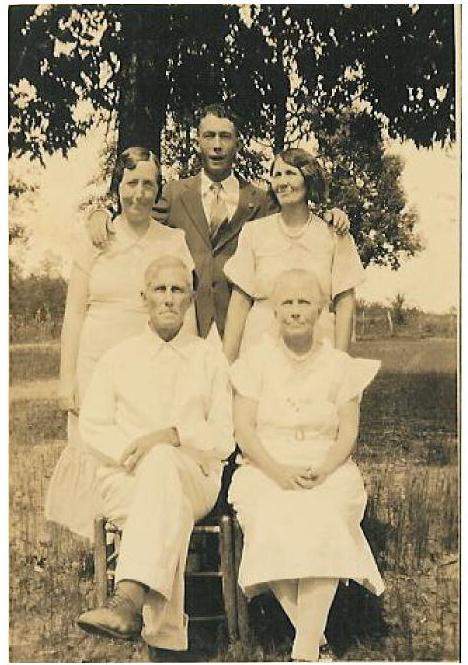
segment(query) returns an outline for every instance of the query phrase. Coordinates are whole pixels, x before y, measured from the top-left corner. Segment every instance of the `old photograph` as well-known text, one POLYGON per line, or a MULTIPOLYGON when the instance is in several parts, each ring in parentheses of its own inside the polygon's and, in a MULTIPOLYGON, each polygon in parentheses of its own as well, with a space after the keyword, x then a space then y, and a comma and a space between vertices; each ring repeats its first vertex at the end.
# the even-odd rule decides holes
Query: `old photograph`
POLYGON ((9 662, 177 662, 460 661, 460 541, 459 346, 461 198, 461 5, 439 4, 9 4, 8 13, 9 396, 9 662))

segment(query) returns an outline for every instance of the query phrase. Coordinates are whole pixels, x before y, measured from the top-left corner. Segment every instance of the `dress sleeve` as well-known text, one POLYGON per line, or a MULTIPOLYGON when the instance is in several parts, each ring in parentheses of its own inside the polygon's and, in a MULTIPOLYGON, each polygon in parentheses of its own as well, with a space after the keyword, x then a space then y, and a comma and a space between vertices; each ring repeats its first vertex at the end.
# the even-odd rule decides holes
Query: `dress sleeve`
POLYGON ((254 248, 253 241, 253 236, 251 223, 246 223, 239 234, 238 245, 236 251, 232 257, 225 263, 224 270, 226 276, 228 280, 239 287, 251 297, 255 296, 256 269, 254 248))
POLYGON ((178 248, 180 257, 190 271, 194 271, 195 265, 193 259, 186 242, 185 235, 185 231, 178 229, 179 237, 179 246, 178 248))
POLYGON ((73 232, 72 241, 72 256, 73 264, 75 265, 88 275, 99 253, 99 251, 92 244, 87 232, 83 227, 73 232))
POLYGON ((331 282, 332 300, 337 295, 342 292, 355 287, 359 284, 364 281, 364 270, 352 236, 348 232, 344 235, 335 234, 335 246, 332 265, 332 277, 331 282))
POLYGON ((337 392, 336 401, 337 406, 341 406, 348 401, 356 397, 360 399, 365 388, 371 383, 381 366, 381 362, 378 360, 355 358, 347 356, 341 381, 341 384, 337 392))
POLYGON ((253 400, 258 401, 262 390, 263 378, 264 355, 259 346, 255 345, 231 365, 230 370, 230 377, 232 385, 236 392, 242 396, 253 400))

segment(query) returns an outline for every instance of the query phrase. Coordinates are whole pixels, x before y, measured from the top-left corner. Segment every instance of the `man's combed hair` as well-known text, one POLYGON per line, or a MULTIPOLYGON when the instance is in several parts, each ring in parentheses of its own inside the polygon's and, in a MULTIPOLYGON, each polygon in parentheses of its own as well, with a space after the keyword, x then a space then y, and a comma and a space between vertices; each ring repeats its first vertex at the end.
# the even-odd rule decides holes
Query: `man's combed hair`
POLYGON ((215 103, 203 106, 198 109, 195 113, 197 129, 199 129, 201 123, 204 118, 209 115, 212 115, 219 118, 225 118, 232 122, 237 132, 239 132, 241 123, 239 116, 234 113, 229 107, 221 103, 215 103))

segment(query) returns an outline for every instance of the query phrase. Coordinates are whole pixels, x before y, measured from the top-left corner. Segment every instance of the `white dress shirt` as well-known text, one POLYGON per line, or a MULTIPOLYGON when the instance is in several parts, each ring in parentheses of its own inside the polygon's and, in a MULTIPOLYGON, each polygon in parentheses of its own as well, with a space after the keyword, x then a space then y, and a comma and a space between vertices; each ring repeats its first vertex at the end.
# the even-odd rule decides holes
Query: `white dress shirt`
POLYGON ((181 444, 204 450, 215 448, 223 460, 233 451, 232 401, 226 359, 205 341, 182 330, 170 342, 165 342, 147 325, 143 333, 128 339, 109 350, 98 362, 80 411, 80 431, 86 445, 106 463, 117 464, 128 445, 141 436, 167 427, 176 427, 181 444))
MULTIPOLYGON (((221 186, 220 195, 223 199, 226 205, 228 212, 228 220, 231 220, 238 206, 239 200, 239 192, 240 188, 238 179, 231 173, 227 178, 221 181, 221 186)), ((211 208, 215 197, 215 193, 211 187, 213 182, 202 169, 201 176, 201 195, 205 216, 209 224, 211 208)))

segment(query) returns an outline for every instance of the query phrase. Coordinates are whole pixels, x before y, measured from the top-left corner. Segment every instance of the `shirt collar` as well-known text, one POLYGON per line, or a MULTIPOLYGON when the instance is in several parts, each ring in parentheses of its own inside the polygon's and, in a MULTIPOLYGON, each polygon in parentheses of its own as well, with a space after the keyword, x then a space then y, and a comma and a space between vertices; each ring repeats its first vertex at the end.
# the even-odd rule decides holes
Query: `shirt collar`
POLYGON ((199 338, 188 332, 182 327, 174 338, 167 342, 160 337, 151 327, 149 322, 147 322, 143 332, 143 338, 150 350, 151 355, 155 356, 163 350, 166 349, 171 349, 183 357, 188 360, 190 358, 191 354, 190 348, 194 341, 199 338))
MULTIPOLYGON (((224 191, 227 196, 235 196, 238 190, 239 186, 239 182, 235 175, 232 172, 228 177, 221 181, 222 186, 224 191)), ((208 176, 203 169, 201 172, 201 191, 203 198, 210 190, 211 186, 213 182, 208 176)))
POLYGON ((297 367, 306 365, 310 362, 314 363, 317 359, 321 357, 324 351, 332 347, 328 339, 323 339, 318 342, 316 346, 311 348, 306 354, 297 354, 288 347, 280 335, 279 334, 276 340, 276 345, 280 350, 283 356, 287 358, 289 362, 289 364, 297 367))

